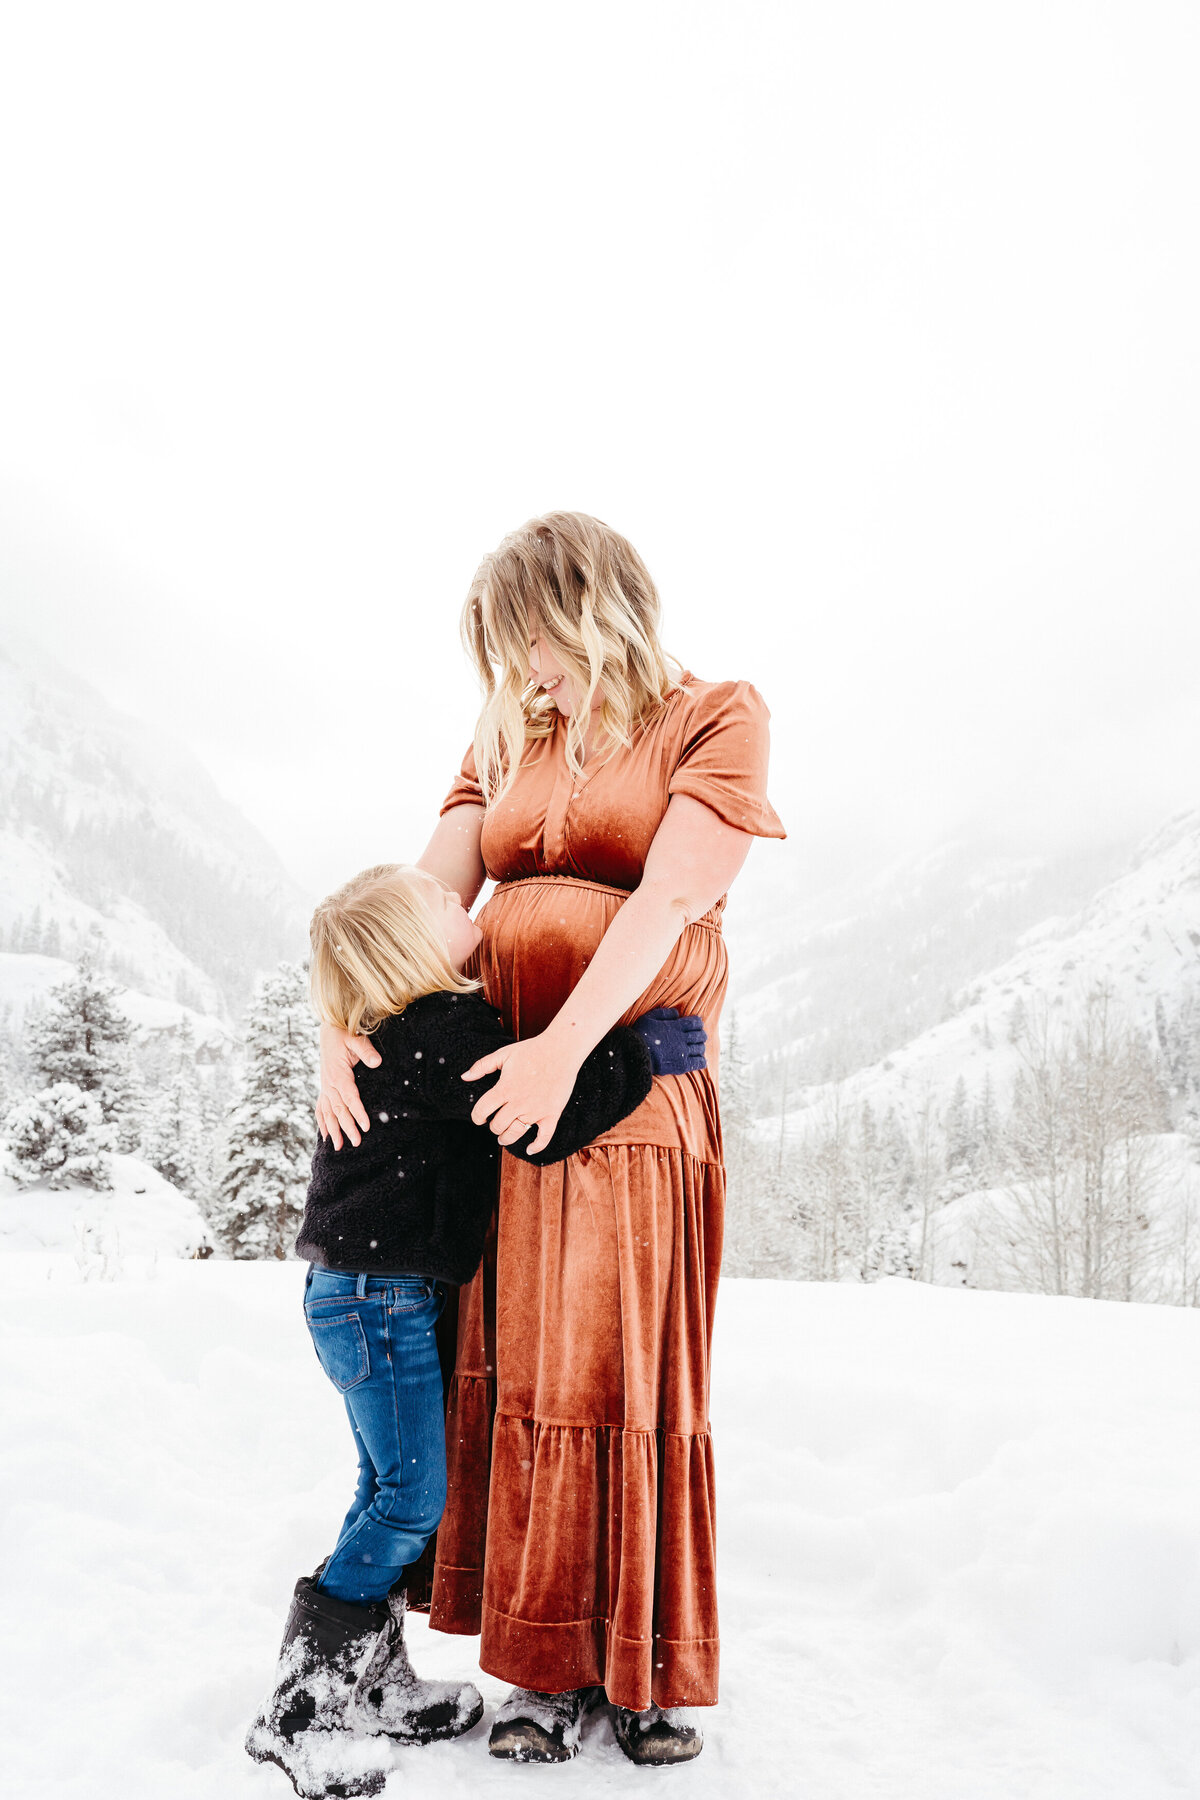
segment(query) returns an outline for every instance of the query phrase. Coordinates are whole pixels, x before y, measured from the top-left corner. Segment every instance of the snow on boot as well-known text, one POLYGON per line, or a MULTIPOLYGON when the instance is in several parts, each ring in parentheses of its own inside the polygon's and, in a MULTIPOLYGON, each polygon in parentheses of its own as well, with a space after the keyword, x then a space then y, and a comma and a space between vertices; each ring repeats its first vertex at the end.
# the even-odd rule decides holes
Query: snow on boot
POLYGON ((498 1710, 489 1737, 489 1753, 494 1756, 522 1762, 564 1762, 577 1754, 583 1715, 601 1692, 597 1688, 590 1687, 553 1694, 515 1688, 498 1710))
POLYGON ((340 1800, 379 1793, 395 1763, 383 1740, 357 1735, 347 1721, 347 1709, 357 1675, 387 1616, 386 1604, 354 1605, 322 1592, 311 1577, 297 1580, 284 1634, 274 1689, 247 1735, 245 1748, 254 1761, 275 1763, 287 1774, 301 1800, 340 1800))
POLYGON ((470 1729, 483 1716, 483 1698, 474 1684, 423 1680, 414 1673, 405 1644, 406 1589, 399 1587, 387 1597, 388 1616, 355 1687, 347 1719, 368 1733, 383 1733, 402 1742, 420 1744, 456 1737, 470 1729))
POLYGON ((699 1755, 703 1747, 703 1732, 691 1723, 683 1708, 662 1709, 653 1705, 645 1711, 635 1712, 623 1707, 614 1708, 614 1730, 620 1747, 630 1760, 639 1765, 662 1765, 687 1761, 699 1755))

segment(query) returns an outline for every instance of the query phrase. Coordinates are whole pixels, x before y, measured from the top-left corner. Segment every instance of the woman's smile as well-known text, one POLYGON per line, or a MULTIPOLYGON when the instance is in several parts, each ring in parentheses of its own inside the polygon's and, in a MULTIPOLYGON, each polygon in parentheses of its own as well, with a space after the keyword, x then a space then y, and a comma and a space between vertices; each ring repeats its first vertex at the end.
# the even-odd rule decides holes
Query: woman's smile
MULTIPOLYGON (((578 706, 579 689, 569 672, 558 663, 545 639, 539 635, 530 637, 529 678, 534 687, 545 696, 553 700, 560 714, 569 718, 578 706)), ((591 701, 591 711, 595 715, 603 704, 604 694, 598 686, 591 701)))

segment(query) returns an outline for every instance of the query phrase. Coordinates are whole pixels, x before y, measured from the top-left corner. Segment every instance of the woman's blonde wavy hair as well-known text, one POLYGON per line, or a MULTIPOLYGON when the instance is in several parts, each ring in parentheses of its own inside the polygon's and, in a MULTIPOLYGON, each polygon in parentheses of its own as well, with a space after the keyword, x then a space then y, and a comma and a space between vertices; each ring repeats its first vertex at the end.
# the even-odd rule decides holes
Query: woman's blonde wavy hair
POLYGON ((316 906, 310 925, 310 990, 315 1011, 323 1021, 354 1033, 370 1033, 421 995, 444 990, 469 993, 480 984, 462 975, 449 959, 445 940, 429 901, 427 883, 437 878, 409 865, 384 864, 364 870, 316 906))
POLYGON ((470 587, 460 622, 464 643, 480 675, 485 697, 474 737, 476 767, 486 804, 491 805, 511 784, 528 739, 546 736, 555 728, 555 702, 533 686, 529 640, 542 636, 570 678, 581 699, 567 722, 566 760, 574 778, 583 769, 584 733, 596 692, 603 691, 599 754, 630 743, 637 725, 678 685, 679 667, 659 644, 660 598, 641 556, 626 539, 599 520, 579 512, 557 511, 530 520, 483 559, 470 587))

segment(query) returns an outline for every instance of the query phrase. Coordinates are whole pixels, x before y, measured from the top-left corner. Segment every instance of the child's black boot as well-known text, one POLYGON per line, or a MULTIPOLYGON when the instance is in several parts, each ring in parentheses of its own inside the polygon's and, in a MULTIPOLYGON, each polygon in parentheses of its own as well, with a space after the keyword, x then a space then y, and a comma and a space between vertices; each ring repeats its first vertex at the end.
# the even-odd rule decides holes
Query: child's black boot
POLYGON ((413 1672, 405 1641, 406 1590, 399 1586, 387 1598, 387 1617, 372 1652, 357 1681, 349 1711, 349 1719, 365 1732, 385 1734, 403 1743, 417 1744, 457 1737, 471 1728, 483 1714, 483 1699, 474 1684, 423 1680, 413 1672))
POLYGON ((320 1591, 312 1577, 298 1579, 285 1628, 274 1689, 247 1736, 245 1748, 254 1760, 278 1764, 303 1800, 345 1800, 379 1793, 394 1765, 384 1739, 359 1735, 346 1714, 356 1679, 388 1616, 385 1602, 357 1606, 320 1591))

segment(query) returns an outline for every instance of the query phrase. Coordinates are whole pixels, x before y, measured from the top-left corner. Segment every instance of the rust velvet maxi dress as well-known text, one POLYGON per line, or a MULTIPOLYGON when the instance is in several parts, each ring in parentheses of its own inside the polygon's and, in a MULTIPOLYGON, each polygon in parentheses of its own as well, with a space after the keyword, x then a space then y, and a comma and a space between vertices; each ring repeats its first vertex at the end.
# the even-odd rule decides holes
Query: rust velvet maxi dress
MULTIPOLYGON (((430 1624, 443 1631, 481 1635, 480 1666, 511 1685, 547 1692, 603 1684, 611 1702, 631 1708, 716 1703, 718 1670, 713 1465, 708 1416, 710 1344, 723 1230, 724 1180, 716 1083, 712 1069, 655 1081, 650 1097, 620 1125, 568 1160, 542 1169, 502 1154, 494 1250, 459 1297, 457 1355, 446 1408, 449 1498, 437 1541, 430 1624)), ((513 786, 484 816, 481 846, 487 872, 499 885, 479 915, 478 971, 487 996, 519 1039, 544 1030, 573 989, 624 898, 638 885, 649 846, 673 793, 691 794, 740 831, 774 838, 785 833, 765 794, 769 712, 748 682, 704 683, 687 674, 631 743, 572 779, 564 754, 565 721, 528 745, 513 786)), ((664 1003, 703 1016, 714 1063, 728 965, 720 928, 724 899, 685 930, 659 974, 622 1022, 664 1003)), ((442 808, 482 801, 471 751, 442 808)))

